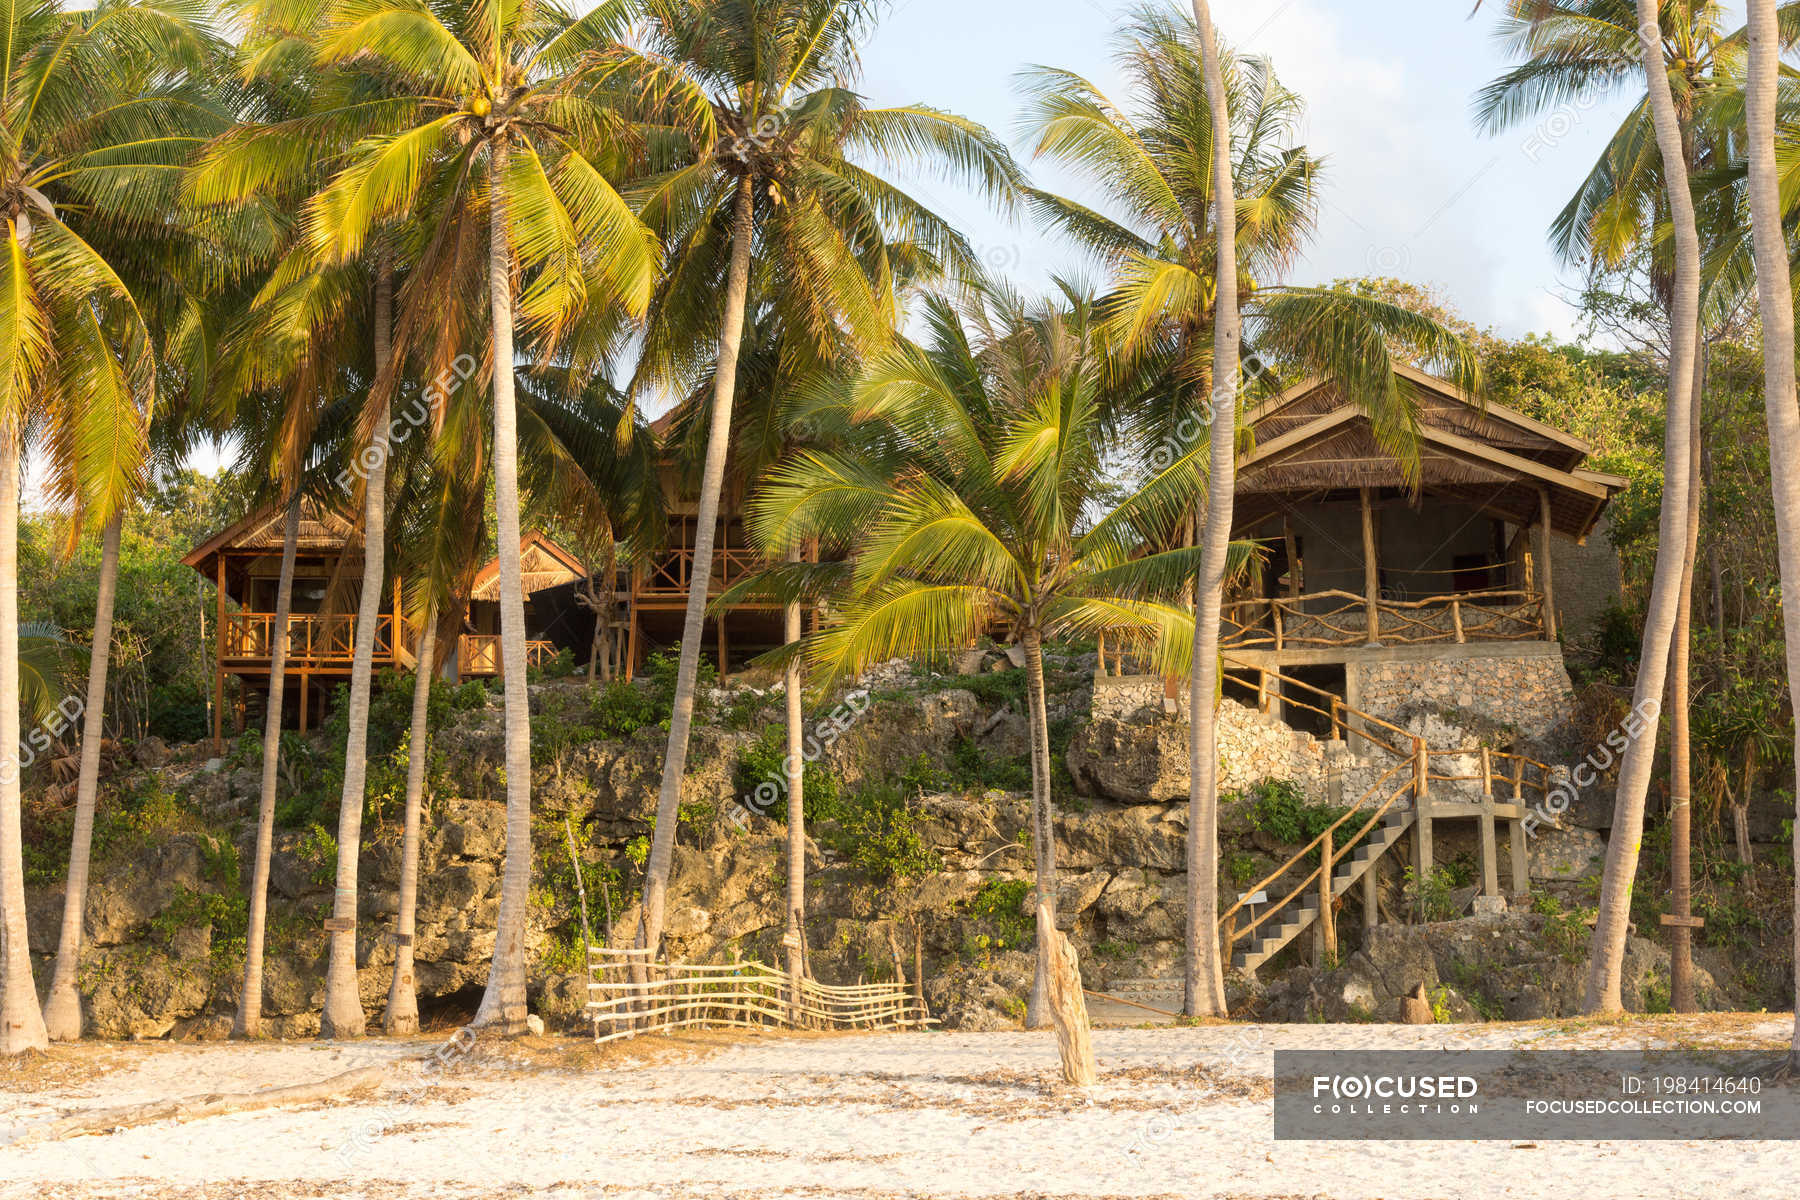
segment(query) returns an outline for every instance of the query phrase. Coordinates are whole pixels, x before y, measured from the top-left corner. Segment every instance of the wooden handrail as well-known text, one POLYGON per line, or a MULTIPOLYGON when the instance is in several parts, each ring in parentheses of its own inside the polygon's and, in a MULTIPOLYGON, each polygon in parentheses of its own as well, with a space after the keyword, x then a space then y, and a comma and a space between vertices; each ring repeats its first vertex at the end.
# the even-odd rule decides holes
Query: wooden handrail
POLYGON ((1444 641, 1517 640, 1548 636, 1543 594, 1525 589, 1495 588, 1433 595, 1416 600, 1375 599, 1376 627, 1369 626, 1370 598, 1336 588, 1302 595, 1251 598, 1229 602, 1221 609, 1222 643, 1233 648, 1272 643, 1277 650, 1292 646, 1346 646, 1377 640, 1397 644, 1425 644, 1444 641), (1448 613, 1449 629, 1430 623, 1423 615, 1428 609, 1448 613), (1362 616, 1360 629, 1351 619, 1355 613, 1362 616), (1509 606, 1496 612, 1496 602, 1509 602, 1509 606), (1259 624, 1265 613, 1270 621, 1268 627, 1259 624), (1509 621, 1517 628, 1501 628, 1509 621))

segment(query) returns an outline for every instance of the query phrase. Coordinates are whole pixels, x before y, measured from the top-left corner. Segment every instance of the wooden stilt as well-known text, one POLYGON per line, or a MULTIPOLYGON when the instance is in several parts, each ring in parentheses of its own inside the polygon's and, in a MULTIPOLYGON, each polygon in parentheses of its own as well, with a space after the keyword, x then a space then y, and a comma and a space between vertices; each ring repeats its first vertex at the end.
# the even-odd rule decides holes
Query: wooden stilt
POLYGON ((1364 582, 1367 636, 1368 644, 1380 642, 1379 588, 1379 571, 1377 559, 1377 546, 1369 487, 1359 488, 1364 565, 1364 582))
POLYGON ((1484 745, 1481 749, 1482 795, 1479 836, 1482 874, 1482 894, 1490 897, 1499 895, 1497 872, 1496 820, 1490 749, 1484 745))
POLYGON ((310 710, 310 695, 309 690, 310 672, 303 670, 299 674, 299 702, 298 706, 299 720, 299 732, 305 733, 309 730, 310 710))
POLYGON ((1545 640, 1556 641, 1558 636, 1551 556, 1551 503, 1549 490, 1542 487, 1539 491, 1540 508, 1538 558, 1537 573, 1541 581, 1544 613, 1545 640))

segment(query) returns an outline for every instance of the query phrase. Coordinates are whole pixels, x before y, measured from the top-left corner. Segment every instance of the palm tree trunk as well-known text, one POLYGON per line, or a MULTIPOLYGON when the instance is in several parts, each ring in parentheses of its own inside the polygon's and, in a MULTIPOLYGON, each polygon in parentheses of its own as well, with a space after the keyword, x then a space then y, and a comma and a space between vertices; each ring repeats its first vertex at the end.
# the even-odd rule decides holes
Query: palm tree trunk
POLYGON ((1036 881, 1035 926, 1041 933, 1037 940, 1034 980, 1027 1006, 1026 1027, 1043 1028, 1050 1024, 1050 957, 1056 947, 1041 932, 1056 930, 1057 881, 1053 805, 1041 633, 1030 627, 1022 635, 1028 675, 1028 704, 1033 786, 1032 826, 1036 881))
POLYGON ((43 1010, 48 1037, 56 1041, 79 1040, 83 1021, 76 981, 83 929, 104 722, 104 711, 123 514, 115 513, 104 528, 92 647, 86 693, 75 814, 62 923, 50 989, 43 1010))
POLYGON ((1682 584, 1689 485, 1690 432, 1699 296, 1700 248, 1681 131, 1664 61, 1657 0, 1636 0, 1641 49, 1674 233, 1675 257, 1665 451, 1664 495, 1659 527, 1659 551, 1647 613, 1633 705, 1637 712, 1651 712, 1642 734, 1630 742, 1621 761, 1597 922, 1591 942, 1584 1010, 1593 1014, 1622 1012, 1621 973, 1651 772, 1654 765, 1658 716, 1654 707, 1664 694, 1682 584))
POLYGON ((232 1032, 233 1037, 248 1038, 259 1037, 268 885, 271 866, 272 840, 277 793, 289 623, 302 501, 298 486, 289 498, 284 519, 283 549, 270 651, 270 670, 262 752, 262 772, 254 862, 248 914, 244 984, 232 1032))
POLYGON ((753 236, 753 183, 748 174, 740 179, 734 206, 732 251, 720 334, 710 426, 696 522, 693 566, 683 628, 675 696, 651 847, 646 868, 639 946, 651 949, 653 958, 660 946, 690 733, 719 507, 730 440, 732 410, 745 315, 753 236))
POLYGON ((384 1031, 391 1036, 414 1034, 419 1028, 414 966, 414 946, 419 846, 425 771, 428 759, 428 720, 430 692, 436 676, 434 671, 437 610, 435 600, 429 601, 417 648, 410 727, 396 934, 395 964, 384 1018, 384 1031))
MULTIPOLYGON (((784 937, 792 1022, 798 1025, 801 1008, 801 986, 804 962, 806 835, 804 784, 804 732, 801 661, 797 651, 787 664, 784 676, 786 802, 787 808, 787 925, 784 937)), ((787 605, 784 614, 784 639, 789 648, 796 648, 802 637, 802 609, 798 602, 787 605)), ((798 546, 789 552, 788 561, 798 562, 801 556, 798 546)))
MULTIPOLYGON (((1697 550, 1701 511, 1699 503, 1701 411, 1706 379, 1707 350, 1703 340, 1696 358, 1696 377, 1691 402, 1689 489, 1683 576, 1673 641, 1670 686, 1671 913, 1682 920, 1691 916, 1691 862, 1692 772, 1690 715, 1693 596, 1698 563, 1697 550)), ((1670 927, 1671 983, 1671 1008, 1680 1014, 1698 1011, 1693 982, 1692 929, 1680 924, 1670 927)))
MULTIPOLYGON (((328 922, 329 953, 320 1036, 327 1038, 360 1038, 367 1029, 357 970, 357 886, 367 765, 367 734, 375 636, 385 578, 385 490, 388 443, 388 405, 383 404, 365 456, 366 471, 363 522, 364 556, 348 703, 348 729, 338 828, 338 862, 332 921, 328 922)), ((386 388, 391 362, 392 270, 385 253, 378 253, 374 316, 374 365, 379 388, 386 388)))
POLYGON ((15 427, 0 432, 0 1056, 48 1047, 48 1038, 33 979, 26 914, 22 854, 17 572, 20 452, 20 431, 15 427))
POLYGON ((494 464, 500 594, 501 654, 505 708, 505 756, 507 797, 506 844, 496 942, 489 978, 474 1024, 498 1027, 504 1034, 522 1033, 527 1015, 525 941, 531 867, 531 758, 522 572, 514 361, 512 269, 504 178, 510 153, 506 143, 496 141, 491 157, 489 277, 493 349, 494 464))
MULTIPOLYGON (((1776 100, 1780 55, 1775 0, 1748 0, 1748 130, 1749 192, 1763 338, 1766 419, 1768 427, 1781 582, 1784 596, 1800 596, 1800 410, 1797 405, 1794 351, 1795 318, 1775 152, 1776 100)), ((1795 711, 1800 711, 1800 605, 1789 604, 1782 607, 1788 684, 1795 711)), ((1795 883, 1794 969, 1796 987, 1800 987, 1800 876, 1795 883)), ((1789 1070, 1800 1070, 1800 1008, 1797 1004, 1789 1070)), ((1793 830, 1796 863, 1800 863, 1800 813, 1797 809, 1793 830)), ((1795 763, 1800 773, 1800 728, 1797 724, 1795 763)), ((1800 805, 1800 779, 1794 792, 1800 805)))
POLYGON ((1190 679, 1190 792, 1189 799, 1187 929, 1184 969, 1184 1012, 1191 1016, 1225 1015, 1226 1003, 1217 927, 1218 826, 1216 696, 1219 687, 1218 634, 1234 506, 1235 436, 1240 329, 1238 308, 1235 195, 1231 158, 1230 119, 1217 45, 1207 0, 1193 2, 1212 127, 1214 206, 1216 210, 1217 264, 1208 497, 1196 599, 1193 663, 1190 679))

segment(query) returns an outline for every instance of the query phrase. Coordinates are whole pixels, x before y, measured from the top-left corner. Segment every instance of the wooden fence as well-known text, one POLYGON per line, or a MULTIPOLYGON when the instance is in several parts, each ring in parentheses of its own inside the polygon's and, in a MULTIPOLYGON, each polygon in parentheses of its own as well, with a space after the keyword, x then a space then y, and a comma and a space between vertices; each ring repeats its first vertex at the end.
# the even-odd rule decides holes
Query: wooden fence
POLYGON ((726 964, 652 963, 647 950, 594 948, 589 951, 590 977, 586 1010, 597 1043, 646 1034, 696 1028, 783 1028, 880 1031, 924 1028, 937 1024, 905 982, 830 986, 803 978, 797 998, 791 992, 787 974, 758 961, 743 961, 726 964))

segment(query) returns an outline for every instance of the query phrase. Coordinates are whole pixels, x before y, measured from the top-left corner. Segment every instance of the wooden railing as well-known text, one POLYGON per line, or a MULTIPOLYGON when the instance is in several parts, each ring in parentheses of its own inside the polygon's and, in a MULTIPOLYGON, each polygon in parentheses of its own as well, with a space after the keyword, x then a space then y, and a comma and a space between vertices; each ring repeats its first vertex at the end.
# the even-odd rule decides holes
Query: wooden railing
POLYGON ((1433 784, 1472 784, 1489 803, 1498 795, 1519 806, 1531 803, 1530 792, 1544 800, 1557 783, 1549 765, 1523 754, 1480 747, 1473 749, 1430 749, 1420 736, 1373 715, 1347 706, 1336 695, 1277 671, 1255 668, 1225 656, 1225 666, 1261 671, 1257 706, 1267 712, 1275 692, 1268 683, 1279 682, 1281 702, 1326 716, 1333 740, 1359 739, 1396 760, 1328 827, 1263 878, 1243 890, 1240 898, 1218 920, 1227 959, 1236 944, 1314 887, 1319 891, 1319 912, 1329 950, 1335 954, 1335 928, 1332 922, 1332 884, 1337 866, 1394 809, 1418 811, 1429 799, 1433 784), (1257 917, 1241 928, 1235 922, 1251 898, 1278 882, 1316 851, 1320 864, 1290 886, 1257 917), (1433 770, 1432 761, 1475 759, 1475 773, 1433 770), (1343 837, 1343 828, 1360 815, 1364 818, 1354 832, 1343 837))
POLYGON ((891 1030, 924 1028, 935 1024, 905 981, 832 987, 804 977, 796 994, 786 974, 758 961, 743 961, 726 964, 692 964, 651 961, 649 950, 590 947, 587 1013, 597 1042, 688 1028, 746 1027, 833 1030, 891 1030))
POLYGON ((1416 600, 1375 599, 1342 590, 1236 601, 1225 605, 1221 614, 1221 648, 1282 650, 1352 646, 1378 641, 1384 644, 1424 644, 1448 642, 1541 640, 1546 637, 1543 595, 1533 591, 1499 589, 1438 595, 1416 600))
MULTIPOLYGON (((638 578, 636 590, 639 596, 686 596, 694 573, 694 550, 685 548, 662 551, 651 559, 638 578)), ((746 548, 732 547, 714 549, 709 591, 721 590, 770 565, 770 560, 760 552, 746 548)))
MULTIPOLYGON (((287 629, 287 660, 290 665, 348 663, 354 658, 356 617, 352 614, 334 615, 290 614, 287 629)), ((222 631, 221 656, 227 663, 267 663, 271 660, 275 633, 275 614, 247 612, 227 613, 222 631)), ((395 660, 394 624, 392 614, 381 614, 375 629, 374 657, 378 662, 395 660)))
MULTIPOLYGON (((463 634, 459 640, 458 665, 460 674, 464 676, 491 676, 503 674, 499 634, 463 634)), ((526 642, 527 667, 540 667, 556 658, 559 648, 554 641, 533 639, 526 642)))

